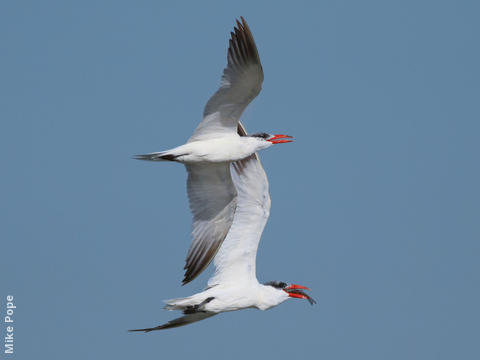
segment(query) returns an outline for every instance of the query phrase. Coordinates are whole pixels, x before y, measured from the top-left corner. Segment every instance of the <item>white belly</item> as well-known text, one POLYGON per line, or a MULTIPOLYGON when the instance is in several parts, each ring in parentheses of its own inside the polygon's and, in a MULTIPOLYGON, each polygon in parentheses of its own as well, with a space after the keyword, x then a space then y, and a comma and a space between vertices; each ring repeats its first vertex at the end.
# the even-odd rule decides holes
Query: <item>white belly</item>
POLYGON ((220 138, 191 142, 168 151, 170 153, 177 156, 176 161, 186 163, 209 162, 230 162, 239 160, 247 157, 255 152, 259 149, 259 144, 258 140, 247 137, 241 137, 237 135, 220 138))

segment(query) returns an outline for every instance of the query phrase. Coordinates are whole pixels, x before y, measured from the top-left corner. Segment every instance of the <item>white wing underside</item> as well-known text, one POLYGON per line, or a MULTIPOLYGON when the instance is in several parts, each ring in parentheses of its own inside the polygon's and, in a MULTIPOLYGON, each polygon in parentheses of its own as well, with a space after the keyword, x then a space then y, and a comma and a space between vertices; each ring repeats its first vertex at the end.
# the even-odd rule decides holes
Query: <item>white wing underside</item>
POLYGON ((271 200, 270 201, 268 179, 256 153, 249 157, 231 164, 231 174, 237 193, 237 205, 232 224, 227 235, 214 259, 215 272, 207 284, 213 286, 222 283, 234 283, 256 281, 256 255, 261 236, 269 216, 271 200))
MULTIPOLYGON (((269 216, 270 202, 268 179, 256 153, 246 158, 232 163, 192 165, 186 166, 188 172, 187 189, 193 216, 193 240, 186 259, 184 284, 190 281, 205 269, 214 257, 215 272, 208 284, 212 286, 221 282, 237 281, 248 281, 256 279, 256 254, 261 235, 269 216)), ((238 126, 238 134, 245 137, 246 131, 240 122, 238 126)))
POLYGON ((187 184, 187 192, 193 217, 192 235, 193 239, 186 259, 184 284, 192 280, 207 267, 225 238, 232 224, 237 202, 237 194, 231 178, 229 163, 204 163, 192 165, 185 165, 188 173, 187 184))
MULTIPOLYGON (((186 259, 184 284, 188 283, 201 273, 208 265, 214 257, 225 238, 232 224, 237 202, 237 193, 230 174, 230 163, 203 163, 196 165, 186 165, 188 175, 187 190, 193 217, 192 243, 186 259)), ((204 119, 197 127, 189 142, 208 139, 238 133, 243 136, 247 134, 238 120, 246 107, 260 92, 263 79, 263 72, 258 53, 252 34, 245 20, 241 17, 242 23, 238 22, 231 35, 227 58, 227 66, 224 70, 220 87, 207 103, 204 112, 204 119)))
POLYGON ((229 134, 236 134, 237 130, 237 125, 241 115, 247 106, 260 92, 264 76, 259 56, 252 34, 245 20, 242 17, 242 23, 237 21, 237 26, 231 34, 227 58, 227 66, 224 70, 220 87, 214 95, 208 101, 204 110, 203 120, 198 126, 188 142, 208 139, 229 134))

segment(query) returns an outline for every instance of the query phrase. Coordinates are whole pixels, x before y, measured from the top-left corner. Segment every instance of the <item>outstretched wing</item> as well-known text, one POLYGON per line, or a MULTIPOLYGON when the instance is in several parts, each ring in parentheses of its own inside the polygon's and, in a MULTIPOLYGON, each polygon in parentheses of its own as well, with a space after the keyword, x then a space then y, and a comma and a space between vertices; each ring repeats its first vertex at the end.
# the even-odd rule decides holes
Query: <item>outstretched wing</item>
MULTIPOLYGON (((215 272, 207 285, 212 286, 222 283, 232 282, 237 283, 256 279, 256 256, 259 242, 264 228, 269 216, 271 200, 270 200, 268 180, 257 154, 253 154, 247 158, 231 163, 231 170, 232 180, 237 192, 237 204, 232 224, 228 233, 214 260, 215 272)), ((246 132, 239 122, 239 134, 245 136, 246 132)))
POLYGON ((214 95, 208 101, 204 110, 204 119, 198 126, 189 141, 193 141, 202 140, 223 135, 236 133, 237 129, 237 125, 241 115, 249 103, 257 96, 260 91, 264 76, 258 52, 251 32, 244 18, 241 16, 241 22, 237 21, 237 25, 232 32, 228 50, 227 61, 227 66, 224 70, 220 87, 214 95))
POLYGON ((185 315, 170 321, 162 325, 152 328, 134 329, 128 331, 133 332, 149 332, 153 331, 158 330, 168 329, 182 326, 205 319, 212 316, 216 315, 216 313, 208 312, 196 312, 196 313, 185 315))
POLYGON ((186 168, 188 173, 187 190, 190 206, 193 216, 192 243, 187 254, 183 284, 190 282, 204 270, 212 260, 226 236, 232 223, 236 206, 236 191, 233 184, 228 163, 202 163, 200 164, 187 164, 186 168))

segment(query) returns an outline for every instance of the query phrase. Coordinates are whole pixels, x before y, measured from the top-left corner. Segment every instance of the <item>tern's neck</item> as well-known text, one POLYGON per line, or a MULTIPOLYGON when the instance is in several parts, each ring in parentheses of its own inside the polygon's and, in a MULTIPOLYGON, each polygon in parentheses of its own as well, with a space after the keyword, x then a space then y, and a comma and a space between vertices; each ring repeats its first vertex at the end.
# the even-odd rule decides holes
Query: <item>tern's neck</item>
POLYGON ((273 143, 266 141, 263 139, 257 137, 253 137, 247 136, 246 137, 242 137, 240 138, 246 145, 247 146, 251 148, 252 152, 257 152, 261 150, 265 149, 273 145, 273 143))
POLYGON ((288 295, 285 291, 276 288, 269 285, 265 285, 259 284, 259 301, 256 307, 261 310, 266 310, 278 305, 282 303, 288 299, 288 295))

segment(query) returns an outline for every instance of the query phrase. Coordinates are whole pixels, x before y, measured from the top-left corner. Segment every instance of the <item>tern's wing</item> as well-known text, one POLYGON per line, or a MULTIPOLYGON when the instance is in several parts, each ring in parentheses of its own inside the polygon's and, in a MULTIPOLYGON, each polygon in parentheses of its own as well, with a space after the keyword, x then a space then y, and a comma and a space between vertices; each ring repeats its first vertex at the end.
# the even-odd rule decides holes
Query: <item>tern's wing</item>
POLYGON ((258 52, 251 32, 244 18, 241 16, 241 24, 237 19, 237 25, 232 32, 228 50, 227 61, 227 66, 224 70, 220 87, 214 95, 208 101, 204 110, 204 119, 198 126, 189 141, 193 141, 202 140, 227 134, 232 134, 236 133, 239 119, 242 113, 249 103, 257 96, 260 91, 264 76, 258 52))
POLYGON ((152 328, 134 329, 128 331, 132 332, 148 332, 173 328, 182 326, 205 319, 212 316, 216 315, 216 313, 208 312, 196 312, 198 313, 188 314, 170 321, 162 325, 152 328))
MULTIPOLYGON (((216 270, 208 285, 213 286, 220 283, 231 282, 236 283, 256 279, 256 254, 261 235, 269 216, 270 206, 270 199, 268 181, 266 174, 256 153, 249 157, 231 164, 231 174, 237 193, 237 205, 232 224, 228 233, 214 260, 216 270)), ((245 135, 246 133, 241 124, 239 124, 239 133, 245 135)))
POLYGON ((205 269, 214 257, 225 238, 231 226, 236 206, 236 191, 231 178, 229 163, 201 163, 185 165, 188 173, 187 186, 187 191, 193 218, 192 243, 187 254, 183 284, 190 282, 205 269))

